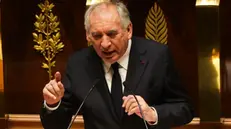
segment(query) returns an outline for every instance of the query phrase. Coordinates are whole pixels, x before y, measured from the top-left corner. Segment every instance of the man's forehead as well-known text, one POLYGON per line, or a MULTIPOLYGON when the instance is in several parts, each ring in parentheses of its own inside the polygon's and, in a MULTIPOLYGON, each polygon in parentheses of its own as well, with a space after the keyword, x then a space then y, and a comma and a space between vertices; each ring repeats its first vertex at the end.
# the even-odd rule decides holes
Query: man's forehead
POLYGON ((91 34, 95 33, 99 34, 100 33, 108 33, 121 31, 119 30, 123 28, 119 28, 122 26, 105 26, 107 25, 103 26, 97 26, 91 25, 89 31, 91 34))
POLYGON ((101 17, 95 17, 90 20, 90 28, 93 30, 113 30, 117 29, 121 27, 120 19, 115 17, 112 17, 108 16, 110 17, 105 16, 105 17, 103 16, 101 17))

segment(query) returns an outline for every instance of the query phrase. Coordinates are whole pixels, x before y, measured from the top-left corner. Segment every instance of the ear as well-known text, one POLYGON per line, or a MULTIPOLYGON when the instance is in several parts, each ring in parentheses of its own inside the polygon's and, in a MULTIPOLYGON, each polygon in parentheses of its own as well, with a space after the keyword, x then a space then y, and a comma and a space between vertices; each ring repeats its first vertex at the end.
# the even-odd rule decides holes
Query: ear
POLYGON ((128 38, 129 39, 131 39, 133 32, 133 27, 132 23, 130 23, 127 28, 128 38))
POLYGON ((87 31, 86 33, 86 39, 89 43, 90 41, 90 35, 87 31))

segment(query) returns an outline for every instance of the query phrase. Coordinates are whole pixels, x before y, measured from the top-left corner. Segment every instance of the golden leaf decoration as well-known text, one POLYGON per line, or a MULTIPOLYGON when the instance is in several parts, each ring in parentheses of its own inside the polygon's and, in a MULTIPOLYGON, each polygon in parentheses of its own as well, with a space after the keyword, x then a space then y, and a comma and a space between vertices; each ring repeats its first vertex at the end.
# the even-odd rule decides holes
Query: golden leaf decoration
POLYGON ((160 43, 167 44, 168 32, 167 26, 167 22, 166 22, 164 14, 162 10, 158 5, 156 2, 155 2, 153 6, 149 11, 148 15, 146 19, 145 30, 145 37, 148 39, 154 40, 160 43))
POLYGON ((52 11, 53 7, 55 7, 55 5, 47 0, 45 0, 44 3, 37 4, 41 11, 39 15, 35 15, 36 21, 34 24, 36 32, 32 33, 33 39, 34 37, 33 41, 37 43, 34 45, 34 49, 38 51, 42 54, 45 59, 45 62, 42 62, 42 68, 46 69, 49 75, 49 78, 51 81, 52 77, 52 67, 56 67, 55 66, 56 61, 54 61, 56 54, 63 50, 64 46, 64 45, 60 40, 61 35, 59 31, 60 30, 59 25, 58 17, 53 14, 52 11))

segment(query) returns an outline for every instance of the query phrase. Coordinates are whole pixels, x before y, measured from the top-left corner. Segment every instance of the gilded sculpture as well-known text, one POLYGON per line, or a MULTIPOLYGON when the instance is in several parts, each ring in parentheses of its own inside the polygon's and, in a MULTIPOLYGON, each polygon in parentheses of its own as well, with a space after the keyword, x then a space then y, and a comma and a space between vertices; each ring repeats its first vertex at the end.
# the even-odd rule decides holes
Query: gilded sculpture
POLYGON ((45 0, 44 3, 37 4, 41 11, 39 15, 37 14, 35 15, 36 21, 34 24, 36 32, 32 33, 34 39, 32 40, 37 43, 34 45, 34 49, 41 53, 43 56, 45 60, 45 62, 42 62, 42 68, 46 69, 49 75, 49 78, 51 81, 52 77, 52 67, 56 67, 55 66, 56 61, 55 60, 56 54, 63 50, 64 46, 60 39, 61 36, 60 31, 58 17, 53 14, 52 11, 52 10, 55 5, 47 0, 45 0))

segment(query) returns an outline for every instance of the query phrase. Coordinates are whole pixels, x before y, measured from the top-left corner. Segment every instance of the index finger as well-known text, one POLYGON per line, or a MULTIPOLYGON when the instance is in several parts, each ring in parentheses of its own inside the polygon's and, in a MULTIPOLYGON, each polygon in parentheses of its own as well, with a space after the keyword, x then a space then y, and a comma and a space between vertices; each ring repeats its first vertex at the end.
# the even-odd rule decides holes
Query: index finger
POLYGON ((54 78, 55 76, 55 81, 57 82, 61 81, 61 75, 59 71, 56 72, 54 78))
POLYGON ((123 101, 124 101, 122 105, 122 107, 126 107, 124 106, 127 105, 128 101, 132 98, 134 97, 131 95, 126 96, 128 97, 123 97, 123 101))
POLYGON ((63 84, 59 81, 57 84, 60 89, 63 90, 64 89, 63 84))

